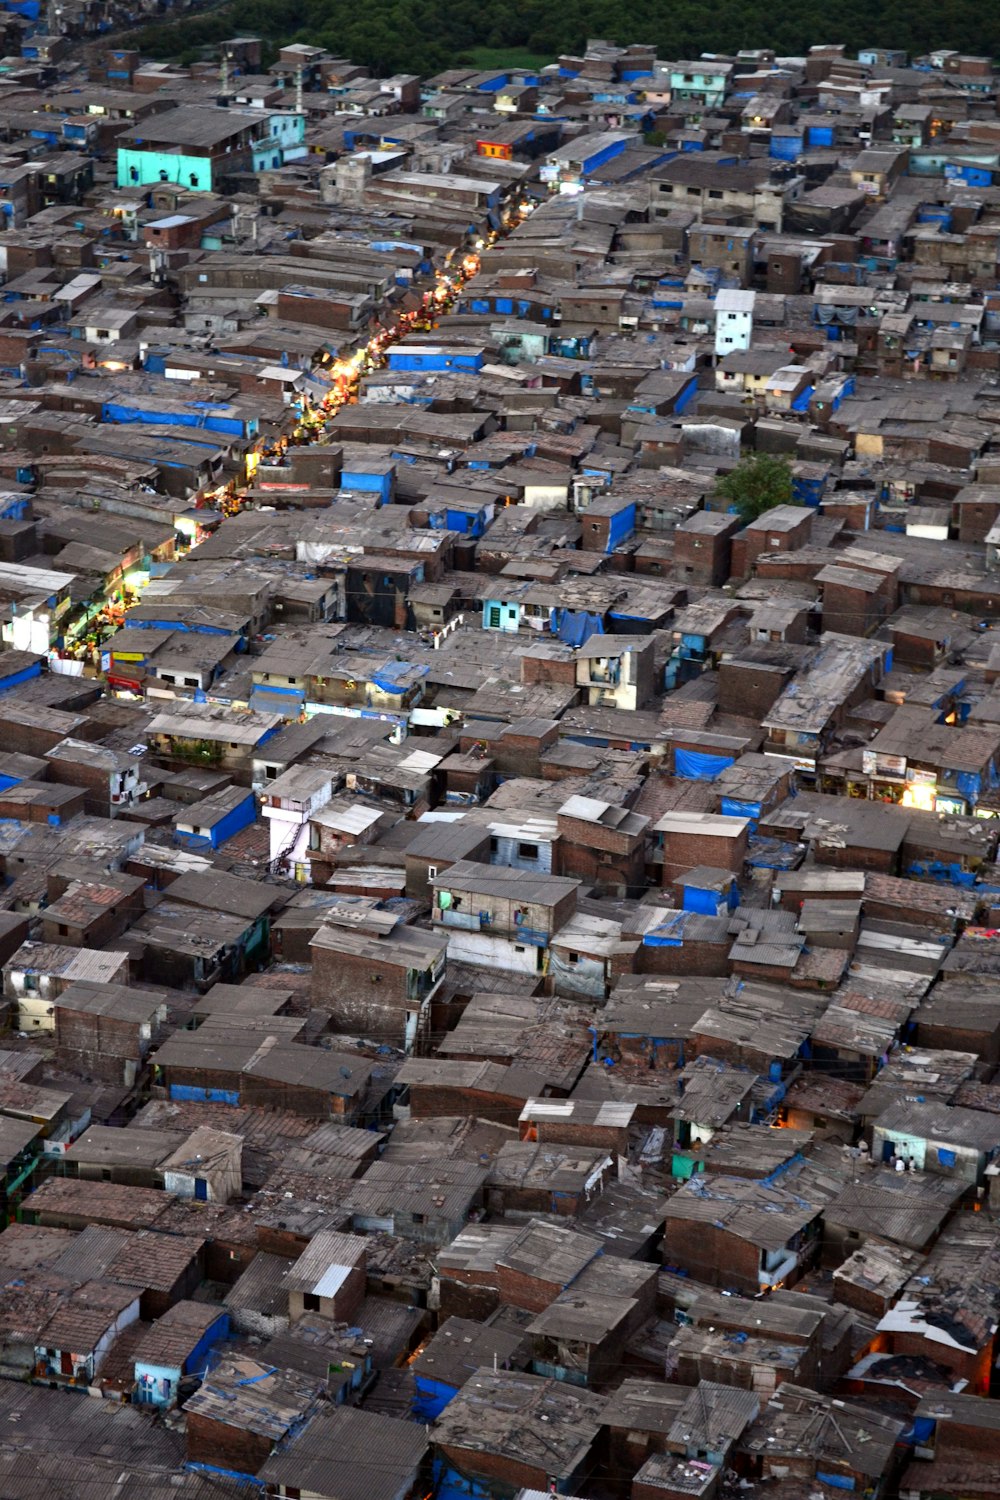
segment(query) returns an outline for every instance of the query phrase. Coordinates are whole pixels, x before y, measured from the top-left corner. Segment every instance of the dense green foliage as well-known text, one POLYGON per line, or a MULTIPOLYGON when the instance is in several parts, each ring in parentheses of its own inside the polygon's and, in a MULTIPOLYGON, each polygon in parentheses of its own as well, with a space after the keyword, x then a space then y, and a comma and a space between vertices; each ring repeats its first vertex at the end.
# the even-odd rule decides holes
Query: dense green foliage
POLYGON ((588 37, 655 43, 660 55, 670 59, 764 45, 794 55, 821 41, 844 42, 850 49, 870 45, 896 46, 917 55, 942 45, 978 54, 1000 54, 1000 5, 973 0, 842 0, 834 12, 813 0, 782 8, 759 0, 717 0, 709 7, 696 0, 596 0, 495 0, 487 6, 478 0, 354 0, 241 0, 202 15, 144 29, 137 38, 144 53, 163 58, 190 55, 235 33, 261 35, 273 44, 304 40, 383 73, 410 71, 429 74, 458 61, 483 65, 517 65, 527 52, 535 58, 580 50, 588 37))
POLYGON ((716 494, 727 500, 743 522, 748 523, 778 505, 793 503, 791 469, 783 457, 762 453, 744 459, 729 473, 720 479, 716 487, 716 494))

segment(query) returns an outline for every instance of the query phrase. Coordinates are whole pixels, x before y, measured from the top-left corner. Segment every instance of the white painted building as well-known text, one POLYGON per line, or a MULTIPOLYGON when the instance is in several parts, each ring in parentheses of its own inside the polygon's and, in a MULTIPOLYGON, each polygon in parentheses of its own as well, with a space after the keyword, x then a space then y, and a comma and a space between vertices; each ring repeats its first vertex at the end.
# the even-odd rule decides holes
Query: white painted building
POLYGON ((715 352, 718 357, 751 348, 756 291, 750 290, 723 288, 718 291, 715 300, 715 352))
POLYGON ((261 811, 270 828, 269 862, 284 861, 291 869, 299 863, 308 868, 307 852, 310 818, 329 802, 333 793, 333 782, 330 773, 314 767, 293 765, 270 783, 261 798, 261 811))

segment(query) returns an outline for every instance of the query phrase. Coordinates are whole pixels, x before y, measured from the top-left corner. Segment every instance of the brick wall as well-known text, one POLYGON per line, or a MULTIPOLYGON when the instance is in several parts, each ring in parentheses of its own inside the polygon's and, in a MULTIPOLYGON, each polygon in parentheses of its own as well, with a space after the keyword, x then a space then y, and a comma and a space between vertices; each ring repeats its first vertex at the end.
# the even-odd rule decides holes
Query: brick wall
POLYGON ((897 854, 894 850, 862 849, 855 846, 837 847, 817 843, 812 847, 816 864, 834 866, 838 868, 871 870, 889 874, 897 873, 897 854))
POLYGON ((762 553, 755 563, 754 574, 759 579, 779 579, 810 583, 825 564, 816 550, 810 549, 802 555, 775 550, 762 553))
MULTIPOLYGON (((541 756, 558 742, 558 726, 554 723, 542 733, 527 734, 519 733, 516 724, 506 730, 492 742, 491 749, 499 774, 506 776, 539 776, 541 756)), ((572 668, 576 663, 570 662, 572 668)))
POLYGON ((618 1128, 548 1119, 540 1119, 533 1123, 535 1138, 540 1144, 558 1144, 581 1148, 590 1147, 613 1154, 626 1155, 628 1150, 628 1127, 618 1128))
POLYGON ((450 1118, 458 1116, 473 1116, 500 1124, 516 1126, 528 1096, 510 1096, 468 1088, 454 1087, 443 1084, 411 1084, 410 1089, 410 1107, 413 1118, 450 1118))
MULTIPOLYGON (((916 1017, 916 1041, 918 1046, 936 1049, 975 1053, 982 1062, 996 1064, 1000 1059, 1000 1036, 995 1029, 975 1031, 965 1030, 956 1025, 950 1025, 941 1020, 934 1023, 921 1021, 919 1010, 916 1017)), ((956 1006, 957 1015, 962 1012, 956 1006)))
MULTIPOLYGON (((405 1037, 406 997, 406 970, 398 963, 316 947, 312 951, 311 1003, 316 1008, 330 1013, 337 1027, 345 1031, 378 1036, 380 1040, 392 1045, 402 1045, 405 1037)), ((409 1009, 416 1009, 416 1002, 410 1002, 409 1009)))
POLYGON ((863 1287, 854 1282, 839 1278, 834 1271, 834 1294, 837 1302, 857 1310, 874 1319, 881 1319, 891 1304, 886 1296, 873 1289, 863 1287))
POLYGON ((674 562, 676 567, 683 570, 687 579, 711 586, 721 586, 729 576, 732 564, 732 538, 739 526, 738 520, 734 518, 728 530, 714 535, 692 530, 687 532, 683 523, 674 531, 674 562))
POLYGON ((279 917, 277 924, 272 927, 271 936, 273 959, 288 963, 310 964, 312 956, 309 944, 321 924, 318 918, 315 926, 304 927, 292 922, 282 924, 279 917))
POLYGON ((335 1118, 349 1124, 355 1117, 354 1113, 360 1103, 360 1099, 348 1101, 321 1088, 268 1079, 248 1072, 240 1077, 240 1098, 244 1105, 283 1110, 308 1118, 325 1119, 335 1118))
POLYGON ((780 1365, 767 1360, 762 1347, 759 1363, 753 1363, 744 1357, 728 1357, 718 1350, 682 1351, 678 1359, 677 1380, 683 1384, 697 1385, 704 1380, 748 1390, 753 1390, 766 1399, 769 1387, 773 1388, 788 1380, 804 1386, 811 1386, 816 1372, 814 1359, 804 1359, 780 1365))
MULTIPOLYGON (((560 818, 560 838, 557 847, 557 873, 581 879, 585 884, 618 895, 639 894, 644 887, 645 847, 639 842, 630 850, 601 847, 597 842, 598 825, 593 825, 595 832, 595 845, 591 847, 582 834, 578 843, 575 838, 562 836, 560 818)), ((567 820, 574 824, 578 820, 567 820)))
POLYGON ((698 977, 728 977, 730 972, 728 954, 733 941, 728 936, 720 943, 686 941, 677 947, 640 944, 636 953, 635 972, 643 974, 668 974, 698 977))
POLYGON ((110 1084, 132 1086, 142 1065, 139 1061, 98 1051, 56 1046, 55 1058, 58 1066, 79 1076, 89 1076, 110 1084))
POLYGON ((0 752, 4 751, 41 756, 68 735, 81 737, 76 715, 66 715, 65 724, 52 727, 33 723, 12 722, 9 718, 4 718, 0 732, 0 752))
POLYGON ((554 1281, 547 1281, 540 1275, 531 1275, 500 1264, 497 1268, 497 1282, 501 1301, 537 1313, 544 1311, 563 1291, 562 1285, 554 1281))
POLYGON ((626 834, 597 822, 561 814, 557 814, 557 826, 561 837, 575 844, 587 846, 617 856, 628 855, 632 848, 643 848, 642 838, 626 834))
MULTIPOLYGON (((353 1267, 333 1297, 322 1297, 319 1309, 320 1314, 335 1321, 353 1323, 366 1293, 367 1276, 364 1264, 353 1267)), ((289 1294, 289 1314, 294 1323, 305 1314, 304 1292, 292 1290, 289 1294)))
POLYGON ((256 1474, 271 1454, 271 1439, 239 1428, 232 1427, 189 1410, 186 1414, 186 1458, 188 1462, 198 1462, 240 1473, 256 1474))
POLYGON ((996 1433, 986 1428, 953 1420, 938 1418, 935 1439, 935 1453, 937 1458, 958 1460, 964 1468, 973 1457, 992 1464, 996 1463, 996 1433))
POLYGON ((338 302, 327 297, 302 297, 288 296, 279 291, 277 300, 276 313, 279 320, 336 330, 351 330, 352 308, 347 304, 338 302))
POLYGON ((989 1360, 989 1351, 970 1351, 927 1340, 918 1333, 895 1332, 890 1335, 893 1354, 913 1357, 930 1358, 969 1383, 970 1389, 967 1394, 982 1394, 981 1382, 984 1363, 988 1380, 989 1360))
POLYGON ((955 506, 959 523, 959 540, 965 543, 982 543, 1000 513, 1000 506, 991 501, 975 502, 955 506))
POLYGON ((663 886, 668 889, 683 874, 701 865, 707 865, 741 874, 747 853, 748 828, 744 827, 741 832, 732 836, 708 836, 693 829, 689 832, 668 832, 663 835, 663 886))
POLYGON ((736 661, 721 663, 717 674, 720 713, 737 714, 759 720, 772 708, 793 674, 791 669, 736 661))
POLYGON ((441 1322, 453 1315, 481 1322, 499 1307, 501 1298, 495 1285, 475 1281, 464 1272, 442 1275, 440 1282, 440 1306, 439 1315, 441 1322))
POLYGON ((770 1052, 756 1049, 752 1044, 731 1041, 713 1036, 703 1036, 692 1030, 688 1052, 694 1057, 703 1054, 722 1060, 734 1067, 745 1067, 755 1072, 766 1074, 772 1057, 770 1052))
POLYGON ((520 658, 521 683, 529 686, 553 683, 570 687, 576 687, 576 658, 555 659, 527 654, 520 658))
POLYGON ((665 1264, 677 1266, 695 1279, 712 1286, 735 1289, 748 1296, 755 1296, 759 1290, 758 1278, 760 1253, 756 1247, 703 1221, 668 1219, 665 1226, 663 1245, 663 1260, 665 1264))
POLYGON ((521 1487, 549 1493, 549 1472, 544 1468, 520 1461, 511 1454, 498 1455, 478 1450, 466 1450, 439 1444, 438 1450, 453 1465, 465 1473, 497 1481, 511 1488, 516 1493, 521 1487))
POLYGON ((98 1015, 66 1008, 57 1002, 55 1008, 55 1035, 57 1045, 68 1049, 107 1054, 114 1057, 139 1059, 143 1054, 144 1045, 140 1037, 140 1029, 137 1023, 107 1015, 98 1015))

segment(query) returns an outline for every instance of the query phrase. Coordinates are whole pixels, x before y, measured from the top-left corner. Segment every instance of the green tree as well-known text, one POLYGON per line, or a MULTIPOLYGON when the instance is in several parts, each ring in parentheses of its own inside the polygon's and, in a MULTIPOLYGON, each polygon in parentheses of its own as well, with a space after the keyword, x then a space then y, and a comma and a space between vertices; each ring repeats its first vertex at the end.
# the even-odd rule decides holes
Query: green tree
MULTIPOLYGON (((511 51, 522 48, 553 58, 561 52, 577 54, 590 36, 624 43, 637 40, 654 45, 663 58, 697 57, 702 51, 729 53, 741 47, 773 46, 780 54, 801 54, 824 33, 830 19, 814 0, 797 7, 767 5, 761 0, 716 0, 710 7, 693 0, 587 0, 497 0, 489 7, 476 0, 368 0, 364 6, 345 0, 195 0, 200 10, 173 21, 164 18, 131 34, 143 54, 170 59, 195 48, 212 47, 235 32, 259 34, 272 48, 296 40, 327 46, 337 55, 384 69, 431 74, 480 48, 511 51)), ((918 54, 938 45, 981 54, 1000 55, 1000 5, 983 5, 981 0, 842 0, 837 11, 837 35, 851 47, 884 43, 918 54)), ((506 66, 498 58, 476 66, 506 66)))
POLYGON ((745 525, 778 505, 795 503, 793 499, 791 469, 785 458, 769 454, 761 453, 743 459, 736 468, 718 480, 716 494, 728 501, 745 525))

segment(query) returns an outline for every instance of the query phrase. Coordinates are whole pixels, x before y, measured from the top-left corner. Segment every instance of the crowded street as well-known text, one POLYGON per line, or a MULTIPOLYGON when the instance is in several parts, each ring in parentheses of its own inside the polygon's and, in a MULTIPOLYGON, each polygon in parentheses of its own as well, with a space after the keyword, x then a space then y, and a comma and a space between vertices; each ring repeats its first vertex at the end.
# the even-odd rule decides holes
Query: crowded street
POLYGON ((290 447, 327 442, 327 424, 343 407, 357 402, 362 380, 385 365, 389 349, 411 333, 428 333, 437 327, 437 319, 451 311, 466 283, 480 271, 480 252, 511 232, 528 216, 535 204, 523 200, 505 213, 500 228, 477 240, 475 249, 463 254, 435 273, 432 285, 421 293, 419 306, 401 312, 387 325, 377 321, 367 340, 349 354, 337 357, 320 371, 330 390, 316 402, 304 403, 294 429, 249 455, 245 482, 234 479, 205 495, 199 503, 218 510, 226 518, 244 508, 250 478, 260 462, 280 460, 290 447))
MULTIPOLYGON (((330 389, 314 403, 305 399, 294 426, 278 438, 248 452, 244 470, 217 487, 205 490, 191 502, 195 511, 215 512, 224 519, 237 515, 245 505, 259 463, 280 461, 290 447, 327 443, 328 422, 344 407, 357 402, 363 378, 385 366, 389 349, 410 334, 433 332, 439 318, 452 310, 462 290, 480 270, 480 252, 507 235, 531 213, 535 203, 525 200, 506 210, 499 229, 476 241, 474 250, 458 255, 434 274, 433 283, 419 295, 419 305, 400 312, 388 324, 376 321, 367 339, 350 353, 335 357, 318 371, 330 389)), ((84 604, 73 611, 65 629, 63 646, 52 654, 54 669, 100 675, 102 645, 124 626, 128 610, 138 602, 149 575, 139 576, 113 591, 106 600, 84 604)))

